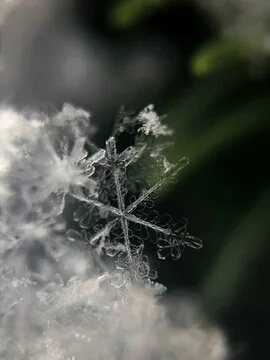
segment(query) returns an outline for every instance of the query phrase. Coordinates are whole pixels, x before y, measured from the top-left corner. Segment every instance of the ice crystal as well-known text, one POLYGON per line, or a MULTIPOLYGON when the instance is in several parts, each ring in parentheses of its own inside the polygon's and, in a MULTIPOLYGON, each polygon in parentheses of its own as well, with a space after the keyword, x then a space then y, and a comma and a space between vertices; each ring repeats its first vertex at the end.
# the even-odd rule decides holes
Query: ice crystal
MULTIPOLYGON (((74 197, 90 206, 92 213, 94 208, 98 209, 98 216, 107 218, 104 226, 95 226, 95 235, 87 237, 87 232, 85 233, 87 241, 101 254, 102 248, 108 256, 114 256, 118 254, 118 258, 115 263, 116 270, 112 275, 112 284, 125 284, 136 279, 155 280, 157 276, 157 272, 151 269, 147 257, 143 253, 144 243, 140 237, 136 239, 129 225, 134 224, 141 229, 143 227, 147 230, 154 231, 158 237, 158 257, 163 260, 168 254, 162 255, 168 249, 174 259, 178 259, 186 245, 198 249, 202 246, 201 240, 189 235, 186 228, 187 223, 181 228, 176 228, 165 223, 160 225, 157 218, 153 221, 144 219, 140 216, 136 216, 134 212, 143 204, 147 204, 152 194, 158 191, 168 180, 176 175, 188 162, 188 158, 181 158, 177 164, 170 164, 161 152, 161 145, 155 146, 152 140, 149 147, 148 143, 149 137, 153 140, 159 136, 172 134, 172 132, 166 125, 162 125, 159 116, 153 111, 153 106, 149 106, 137 116, 125 116, 123 121, 119 117, 114 134, 106 142, 106 148, 95 153, 91 158, 96 158, 95 164, 101 168, 97 172, 97 181, 100 185, 101 192, 105 189, 108 193, 106 197, 98 196, 97 198, 86 197, 81 193, 73 194, 74 197), (156 161, 160 168, 159 180, 147 188, 142 188, 139 195, 127 203, 126 197, 130 194, 128 173, 129 167, 138 162, 148 152, 150 162, 156 161), (117 139, 119 134, 131 129, 135 134, 134 144, 119 152, 117 148, 117 139), (120 227, 120 235, 116 241, 110 240, 111 234, 116 227, 120 227), (104 155, 97 159, 97 154, 104 155)), ((84 213, 79 216, 77 211, 74 218, 80 221, 80 225, 84 228, 88 228, 84 213)), ((75 231, 70 230, 68 234, 70 239, 74 238, 75 231)), ((81 237, 77 233, 77 238, 81 237)))
POLYGON ((140 131, 141 131, 147 135, 151 134, 157 137, 161 135, 172 135, 173 131, 166 126, 167 125, 161 124, 161 119, 154 110, 154 106, 152 105, 148 105, 143 111, 139 113, 138 117, 138 121, 143 124, 139 130, 140 131))

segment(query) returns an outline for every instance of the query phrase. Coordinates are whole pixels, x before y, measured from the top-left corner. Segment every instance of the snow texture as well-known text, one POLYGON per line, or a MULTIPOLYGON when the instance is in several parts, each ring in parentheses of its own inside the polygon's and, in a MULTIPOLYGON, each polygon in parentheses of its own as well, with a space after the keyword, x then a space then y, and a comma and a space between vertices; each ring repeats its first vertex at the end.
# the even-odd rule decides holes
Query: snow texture
POLYGON ((201 240, 189 234, 185 218, 177 225, 168 217, 159 216, 153 208, 153 195, 187 165, 189 159, 183 158, 176 164, 171 164, 162 153, 163 145, 156 140, 172 133, 150 105, 137 115, 123 112, 117 119, 112 135, 106 142, 104 149, 100 149, 91 142, 90 135, 92 131, 89 114, 66 103, 60 112, 53 115, 28 111, 19 112, 3 104, 0 109, 0 306, 0 358, 4 360, 75 360, 168 359, 195 360, 199 359, 224 360, 227 353, 225 339, 219 330, 194 323, 182 326, 168 319, 166 307, 160 304, 159 299, 167 288, 155 281, 158 275, 156 270, 151 267, 144 248, 147 241, 154 241, 160 260, 170 256, 176 261, 187 246, 198 250, 202 245, 201 240), (74 228, 67 228, 63 211, 76 206, 74 214, 74 228), (146 162, 156 176, 151 184, 141 180, 147 178, 147 173, 141 174, 146 162), (121 136, 127 133, 132 143, 121 149, 121 136))

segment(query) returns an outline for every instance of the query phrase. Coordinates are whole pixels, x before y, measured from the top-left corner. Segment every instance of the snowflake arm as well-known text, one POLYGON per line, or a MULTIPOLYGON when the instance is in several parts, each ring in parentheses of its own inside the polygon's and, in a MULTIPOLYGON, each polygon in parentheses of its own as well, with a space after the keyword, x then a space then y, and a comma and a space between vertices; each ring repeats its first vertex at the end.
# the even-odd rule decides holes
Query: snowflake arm
POLYGON ((149 197, 152 193, 156 192, 159 188, 163 186, 166 181, 170 178, 175 176, 177 172, 178 172, 182 169, 187 165, 189 161, 188 158, 183 157, 177 164, 173 165, 172 164, 169 170, 163 175, 157 183, 153 185, 150 189, 143 191, 142 195, 130 205, 127 207, 126 212, 129 213, 133 211, 137 206, 149 197))
MULTIPOLYGON (((120 179, 120 170, 118 166, 114 166, 112 172, 113 170, 113 175, 117 198, 118 207, 121 213, 124 214, 125 208, 125 203, 123 195, 122 195, 120 179)), ((120 218, 121 225, 123 233, 125 245, 127 252, 128 257, 131 262, 133 260, 132 259, 130 247, 130 241, 128 231, 128 222, 126 218, 122 215, 120 218)), ((109 160, 116 162, 117 157, 116 144, 115 140, 112 136, 106 143, 106 147, 107 153, 109 160)))

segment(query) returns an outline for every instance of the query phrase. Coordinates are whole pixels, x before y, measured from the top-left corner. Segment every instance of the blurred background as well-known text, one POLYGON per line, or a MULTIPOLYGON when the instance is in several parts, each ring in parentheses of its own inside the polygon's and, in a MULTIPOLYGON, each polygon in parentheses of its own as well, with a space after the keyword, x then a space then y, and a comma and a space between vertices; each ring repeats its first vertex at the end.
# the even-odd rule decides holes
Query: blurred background
POLYGON ((191 165, 178 177, 177 182, 160 195, 158 206, 161 211, 169 213, 176 219, 186 216, 190 222, 190 232, 204 240, 204 248, 198 252, 187 250, 180 262, 152 260, 159 273, 159 281, 167 285, 170 292, 188 292, 196 295, 209 319, 222 327, 228 337, 234 359, 270 359, 269 339, 270 335, 270 173, 269 169, 270 141, 270 2, 265 0, 63 0, 0 0, 1 52, 0 64, 2 100, 19 108, 29 106, 47 111, 51 108, 60 109, 64 101, 91 111, 93 122, 97 128, 96 141, 102 146, 110 133, 115 116, 123 104, 127 110, 139 111, 152 102, 159 114, 167 114, 166 123, 175 130, 173 138, 175 145, 166 152, 172 163, 184 155, 190 157, 191 165))

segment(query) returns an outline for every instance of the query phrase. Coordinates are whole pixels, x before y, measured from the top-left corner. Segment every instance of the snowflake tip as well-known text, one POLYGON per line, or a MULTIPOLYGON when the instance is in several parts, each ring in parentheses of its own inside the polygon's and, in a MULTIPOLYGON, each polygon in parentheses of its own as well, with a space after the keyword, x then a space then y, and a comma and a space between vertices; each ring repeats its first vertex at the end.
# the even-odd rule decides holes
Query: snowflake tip
POLYGON ((197 249, 201 249, 203 247, 203 243, 201 239, 195 237, 190 235, 186 235, 185 238, 186 245, 192 248, 197 249))

